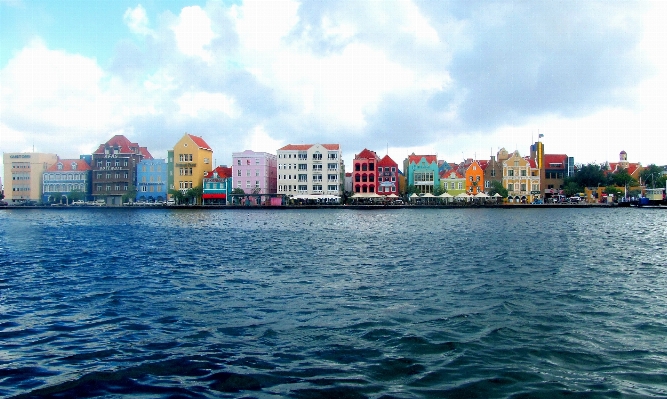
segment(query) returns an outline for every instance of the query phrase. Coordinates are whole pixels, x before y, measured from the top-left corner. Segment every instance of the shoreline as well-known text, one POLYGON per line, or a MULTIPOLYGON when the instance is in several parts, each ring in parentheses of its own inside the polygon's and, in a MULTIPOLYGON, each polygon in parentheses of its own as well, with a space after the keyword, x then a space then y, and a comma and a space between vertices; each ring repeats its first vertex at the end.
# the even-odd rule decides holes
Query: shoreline
MULTIPOLYGON (((141 210, 153 210, 158 209, 178 211, 183 210, 287 210, 314 209, 352 209, 356 210, 409 209, 528 209, 564 209, 603 208, 607 209, 624 208, 614 204, 499 204, 477 205, 409 205, 306 205, 272 206, 218 205, 184 205, 162 206, 60 206, 10 206, 0 207, 0 210, 12 209, 11 210, 49 209, 53 210, 92 209, 141 210)), ((634 208, 667 209, 667 206, 649 206, 632 207, 634 208)))

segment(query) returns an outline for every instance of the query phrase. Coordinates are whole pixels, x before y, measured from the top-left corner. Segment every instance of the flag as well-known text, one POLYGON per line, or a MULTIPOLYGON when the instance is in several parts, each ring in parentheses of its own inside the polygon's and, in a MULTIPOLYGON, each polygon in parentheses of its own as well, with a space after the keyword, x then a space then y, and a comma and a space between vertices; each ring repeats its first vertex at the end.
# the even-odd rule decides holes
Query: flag
POLYGON ((539 133, 538 138, 543 138, 544 136, 544 134, 540 134, 539 133))

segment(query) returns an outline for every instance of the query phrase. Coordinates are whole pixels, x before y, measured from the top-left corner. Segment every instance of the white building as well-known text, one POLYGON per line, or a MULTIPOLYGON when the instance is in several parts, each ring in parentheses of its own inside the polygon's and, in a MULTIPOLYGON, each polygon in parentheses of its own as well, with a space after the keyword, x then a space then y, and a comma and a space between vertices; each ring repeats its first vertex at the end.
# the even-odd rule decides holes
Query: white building
POLYGON ((344 169, 341 149, 339 144, 308 144, 304 145, 288 145, 277 150, 278 164, 278 194, 290 195, 296 197, 306 195, 340 196, 342 194, 343 176, 344 169))
POLYGON ((42 200, 43 174, 49 167, 57 162, 58 158, 56 154, 46 153, 3 153, 4 179, 4 187, 5 201, 12 203, 17 203, 29 200, 40 202, 42 200))

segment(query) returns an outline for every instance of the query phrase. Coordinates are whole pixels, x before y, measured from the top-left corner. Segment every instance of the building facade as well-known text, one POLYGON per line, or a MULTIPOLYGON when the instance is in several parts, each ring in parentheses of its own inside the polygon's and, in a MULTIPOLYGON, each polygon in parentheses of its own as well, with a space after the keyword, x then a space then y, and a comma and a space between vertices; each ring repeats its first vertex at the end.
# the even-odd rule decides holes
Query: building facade
POLYGON ((281 148, 277 151, 278 175, 278 193, 292 196, 307 195, 318 195, 341 196, 344 179, 344 168, 341 149, 339 144, 308 144, 304 145, 288 145, 281 148))
POLYGON ((152 203, 159 203, 167 201, 168 174, 167 163, 165 159, 143 159, 137 166, 137 187, 136 202, 144 201, 152 203))
POLYGON ((375 152, 364 148, 360 153, 355 155, 353 162, 352 172, 353 184, 353 193, 376 193, 378 186, 378 175, 377 166, 380 159, 375 152))
POLYGON ((441 188, 446 192, 453 196, 466 192, 466 180, 464 175, 457 170, 453 169, 448 169, 440 172, 441 188))
POLYGON ((527 159, 520 156, 519 152, 515 151, 507 160, 503 162, 503 185, 508 191, 508 202, 530 203, 537 199, 541 198, 540 183, 540 173, 534 160, 530 158, 527 159))
POLYGON ((266 152, 256 152, 249 150, 232 153, 232 175, 237 188, 243 189, 246 194, 273 194, 277 193, 277 156, 266 152))
POLYGON ((58 161, 57 155, 48 153, 3 153, 4 180, 4 189, 5 201, 12 205, 26 201, 31 201, 40 202, 42 199, 43 181, 43 174, 47 169, 58 161))
POLYGON ((399 195, 399 171, 398 164, 390 157, 386 155, 377 163, 378 175, 378 186, 377 193, 380 195, 399 195))
POLYGON ((204 176, 213 169, 213 151, 203 138, 186 133, 176 144, 173 149, 174 169, 173 168, 174 182, 174 189, 180 191, 184 194, 190 189, 197 187, 202 186, 204 176))
POLYGON ((137 165, 144 159, 153 159, 146 147, 140 147, 137 143, 133 143, 122 135, 116 135, 105 143, 100 145, 92 155, 92 193, 95 199, 105 201, 107 205, 121 205, 125 196, 135 197, 134 193, 137 183, 137 165))
POLYGON ((418 192, 423 194, 428 193, 433 193, 435 188, 440 186, 439 175, 439 167, 436 155, 416 155, 413 153, 404 160, 404 170, 406 174, 406 178, 408 187, 413 186, 418 192))
POLYGON ((81 194, 81 199, 85 201, 92 200, 92 173, 91 166, 83 159, 59 159, 56 163, 50 166, 43 174, 43 189, 42 202, 47 203, 52 199, 64 194, 68 197, 68 201, 72 202, 73 198, 72 193, 76 192, 81 194))
POLYGON ((229 202, 229 196, 233 189, 233 169, 225 166, 219 166, 207 173, 203 179, 203 191, 202 200, 204 205, 227 205, 229 202))
POLYGON ((467 159, 461 166, 459 172, 465 177, 466 185, 466 190, 469 194, 474 195, 484 191, 484 171, 477 160, 467 159))
POLYGON ((494 182, 498 182, 502 183, 503 177, 503 167, 502 162, 508 159, 509 155, 506 150, 503 148, 499 150, 496 156, 491 155, 490 159, 486 163, 486 165, 482 165, 484 172, 484 186, 486 192, 492 187, 494 182))

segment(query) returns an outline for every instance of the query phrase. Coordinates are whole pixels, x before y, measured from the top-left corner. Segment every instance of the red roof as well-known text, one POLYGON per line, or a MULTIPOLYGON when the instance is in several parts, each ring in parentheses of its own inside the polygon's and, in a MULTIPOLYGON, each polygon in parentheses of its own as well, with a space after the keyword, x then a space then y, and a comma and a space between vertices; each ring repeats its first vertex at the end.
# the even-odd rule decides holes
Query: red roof
POLYGON ((564 169, 567 161, 567 155, 563 154, 544 154, 543 159, 543 160, 545 167, 550 167, 550 164, 561 164, 564 169))
POLYGON ((188 135, 190 138, 199 148, 208 150, 212 151, 212 150, 202 137, 196 136, 189 134, 188 135))
POLYGON ((219 166, 217 167, 211 171, 207 172, 204 178, 212 178, 214 173, 216 171, 220 179, 221 178, 227 178, 232 177, 232 168, 228 167, 219 166))
POLYGON ((465 177, 455 169, 449 169, 451 170, 447 170, 440 172, 440 177, 444 179, 451 178, 455 178, 464 179, 465 177))
POLYGON ((148 147, 140 147, 140 151, 145 159, 153 159, 152 155, 149 152, 147 148, 148 147))
MULTIPOLYGON (((288 151, 288 150, 295 151, 306 151, 316 144, 307 144, 297 145, 289 144, 279 149, 279 150, 283 150, 288 151)), ((340 145, 338 144, 321 144, 322 146, 328 150, 338 150, 340 149, 340 145)))
POLYGON ((56 163, 50 166, 46 171, 51 172, 74 171, 72 170, 80 171, 84 171, 91 170, 90 166, 85 160, 81 159, 59 159, 56 163), (72 163, 76 163, 76 169, 72 169, 72 163), (63 168, 58 170, 58 164, 62 164, 63 168))
POLYGON ((132 154, 141 153, 144 157, 146 153, 152 160, 152 156, 148 152, 146 148, 145 152, 137 143, 133 143, 123 135, 115 135, 109 140, 105 143, 100 145, 98 148, 93 154, 104 154, 107 147, 113 147, 119 149, 119 153, 124 154, 132 154))
POLYGON ((535 160, 531 158, 527 158, 526 160, 527 160, 531 168, 537 168, 537 165, 535 160))
MULTIPOLYGON (((628 163, 628 166, 626 170, 628 174, 632 175, 641 167, 639 163, 628 163)), ((621 170, 620 163, 610 163, 609 166, 610 167, 609 172, 614 173, 615 173, 621 170)))
POLYGON ((480 166, 483 169, 481 170, 486 170, 487 166, 488 168, 489 161, 487 160, 479 160, 481 161, 477 161, 480 166))
POLYGON ((408 158, 409 163, 413 163, 417 164, 421 162, 422 158, 426 160, 426 162, 430 164, 435 163, 437 164, 437 156, 435 155, 409 155, 408 158))
POLYGON ((355 159, 377 159, 379 158, 375 152, 367 149, 365 149, 355 156, 355 159))
POLYGON ((377 166, 380 167, 390 166, 398 167, 398 165, 392 158, 387 155, 386 155, 378 162, 377 166))

